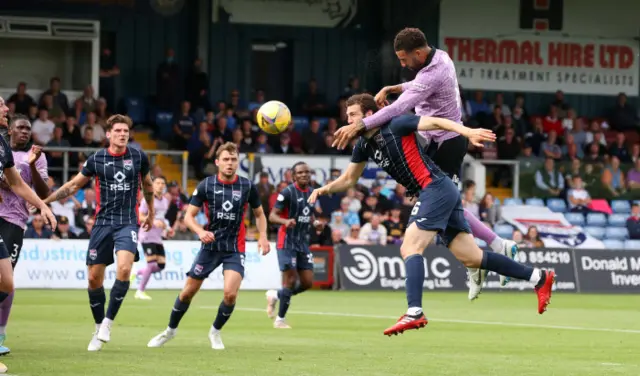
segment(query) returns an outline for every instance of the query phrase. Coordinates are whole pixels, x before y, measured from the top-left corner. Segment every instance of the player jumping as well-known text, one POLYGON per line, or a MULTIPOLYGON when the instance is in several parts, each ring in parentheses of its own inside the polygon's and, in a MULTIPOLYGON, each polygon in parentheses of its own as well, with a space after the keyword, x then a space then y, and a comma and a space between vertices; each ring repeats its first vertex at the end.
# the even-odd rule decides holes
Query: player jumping
POLYGON ((219 172, 216 176, 208 177, 199 183, 193 194, 185 215, 185 224, 202 240, 202 245, 187 276, 186 283, 176 300, 172 309, 167 329, 149 341, 148 347, 160 347, 175 337, 178 325, 205 279, 219 266, 223 265, 224 286, 223 299, 208 335, 212 348, 218 350, 225 349, 221 338, 220 331, 229 319, 234 309, 239 288, 244 277, 245 245, 245 233, 244 214, 247 204, 252 207, 259 233, 258 248, 262 255, 268 254, 270 246, 267 237, 267 220, 262 208, 257 188, 251 181, 236 174, 239 163, 238 147, 233 143, 227 142, 217 149, 215 162, 219 172), (194 218, 205 204, 209 221, 206 229, 199 225, 194 218))
MULTIPOLYGON (((11 149, 4 137, 0 137, 0 181, 3 182, 3 186, 0 190, 0 204, 6 198, 10 198, 9 193, 13 193, 38 209, 39 209, 45 222, 51 225, 54 230, 57 224, 55 217, 51 211, 22 178, 16 166, 11 149)), ((0 234, 0 306, 14 293, 13 275, 13 269, 9 251, 3 238, 0 234)), ((0 97, 0 127, 4 128, 8 126, 7 116, 8 108, 5 104, 4 99, 0 97)), ((5 219, 1 226, 0 233, 3 234, 13 225, 5 219)), ((23 232, 22 228, 18 226, 12 231, 23 232)), ((3 203, 0 210, 7 210, 7 207, 3 203)), ((10 350, 6 349, 3 354, 8 354, 10 350)), ((9 244, 13 247, 14 238, 9 244)), ((13 254, 15 248, 11 250, 13 254)))
POLYGON ((283 283, 284 287, 279 290, 267 290, 267 314, 272 320, 275 315, 275 302, 280 301, 277 318, 274 322, 274 328, 291 328, 285 321, 285 316, 289 307, 292 296, 299 294, 312 287, 313 279, 313 256, 309 249, 309 243, 314 207, 307 201, 313 189, 309 186, 311 173, 308 165, 303 162, 298 162, 292 168, 294 183, 282 190, 278 196, 274 207, 269 216, 269 222, 281 225, 278 232, 277 245, 277 252, 280 269, 283 274, 283 283))
MULTIPOLYGON (((383 108, 372 116, 340 129, 336 132, 334 145, 343 150, 350 140, 366 130, 375 129, 387 123, 393 118, 414 109, 417 115, 444 118, 461 124, 461 100, 455 67, 453 62, 447 53, 429 45, 423 32, 415 28, 405 28, 396 35, 394 42, 394 50, 402 66, 418 72, 414 80, 397 85, 383 88, 375 97, 377 105, 384 106, 387 94, 401 94, 395 102, 383 108)), ((456 133, 439 129, 419 132, 428 141, 427 153, 436 165, 456 183, 467 151, 467 140, 456 133)), ((473 213, 464 208, 464 215, 470 226, 474 236, 483 240, 496 252, 503 254, 513 259, 517 255, 518 249, 515 242, 501 238, 480 221, 473 213)), ((484 284, 484 274, 477 270, 469 269, 470 281, 476 284, 484 284)), ((469 300, 477 298, 471 291, 480 291, 470 286, 469 300)), ((509 279, 501 275, 500 280, 502 286, 506 285, 509 279)))
MULTIPOLYGON (((47 184, 48 177, 47 162, 40 146, 28 146, 31 139, 31 123, 25 116, 15 115, 11 120, 8 129, 8 136, 13 158, 16 168, 24 182, 33 188, 40 199, 46 198, 50 192, 47 184)), ((4 241, 6 247, 10 250, 11 264, 13 269, 15 269, 23 245, 24 233, 29 215, 29 210, 26 202, 12 191, 5 177, 0 183, 0 236, 4 241)), ((6 328, 12 307, 13 293, 0 304, 0 355, 8 354, 10 350, 3 345, 6 338, 6 328)))
MULTIPOLYGON (((481 268, 518 279, 534 282, 538 300, 538 312, 542 315, 550 301, 555 273, 520 264, 502 254, 483 251, 476 245, 464 216, 459 192, 456 185, 434 164, 419 145, 418 136, 415 132, 439 129, 458 132, 471 140, 473 145, 481 145, 481 141, 492 141, 495 137, 490 131, 479 129, 473 130, 446 119, 405 115, 394 119, 388 124, 379 129, 369 130, 358 140, 353 152, 351 162, 344 173, 333 182, 314 191, 309 199, 312 204, 321 195, 344 191, 356 184, 370 158, 399 183, 407 188, 407 194, 419 196, 413 209, 400 251, 406 266, 406 291, 409 309, 393 326, 384 331, 385 335, 398 334, 410 329, 424 327, 428 322, 422 310, 422 288, 425 276, 425 266, 422 252, 432 241, 436 233, 440 233, 451 252, 468 268, 481 268)), ((374 98, 368 94, 354 95, 347 102, 347 113, 350 123, 361 121, 363 117, 372 115, 378 109, 374 98)))
MULTIPOLYGON (((162 242, 165 229, 170 236, 172 230, 165 218, 166 213, 169 207, 169 201, 164 195, 166 187, 166 179, 161 176, 153 177, 154 205, 155 217, 153 218, 152 227, 148 230, 141 228, 138 237, 142 247, 147 263, 146 267, 131 275, 131 281, 135 280, 136 276, 141 278, 135 295, 135 299, 148 300, 152 299, 145 291, 148 281, 153 273, 160 272, 165 268, 165 251, 162 242)), ((148 205, 143 201, 139 209, 139 217, 140 221, 145 222, 149 214, 148 205)))
POLYGON ((93 316, 96 330, 88 346, 88 351, 99 351, 110 339, 111 326, 122 304, 130 285, 130 276, 133 263, 139 259, 137 248, 137 237, 139 226, 136 211, 138 204, 137 195, 141 184, 148 209, 148 217, 143 227, 149 229, 154 218, 153 193, 153 185, 149 172, 149 162, 147 156, 137 148, 127 148, 132 121, 129 117, 121 115, 113 115, 106 121, 106 136, 109 141, 109 147, 98 151, 89 157, 83 166, 83 170, 44 201, 48 203, 69 197, 88 184, 92 176, 96 178, 96 195, 99 199, 95 222, 90 238, 86 262, 88 269, 88 287, 89 303, 93 316), (117 270, 116 279, 111 290, 109 304, 105 315, 105 307, 106 297, 103 285, 106 267, 114 262, 114 249, 117 257, 117 270))

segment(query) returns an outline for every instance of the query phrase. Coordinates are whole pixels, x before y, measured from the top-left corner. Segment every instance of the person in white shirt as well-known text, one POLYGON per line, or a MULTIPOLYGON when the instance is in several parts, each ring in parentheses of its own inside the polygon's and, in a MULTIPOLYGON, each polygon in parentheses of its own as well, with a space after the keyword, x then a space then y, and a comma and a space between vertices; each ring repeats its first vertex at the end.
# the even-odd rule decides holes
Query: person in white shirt
POLYGON ((48 118, 48 110, 44 108, 39 110, 39 117, 32 124, 32 136, 35 143, 43 146, 50 142, 53 137, 53 133, 55 128, 55 124, 48 118))
POLYGON ((381 223, 381 219, 379 214, 374 214, 371 218, 370 222, 366 223, 361 227, 359 235, 359 239, 366 241, 371 245, 387 245, 387 230, 381 223))
POLYGON ((570 209, 573 212, 579 212, 586 213, 592 211, 587 207, 591 202, 591 198, 588 192, 584 189, 582 180, 579 175, 575 175, 572 179, 572 189, 568 190, 567 196, 570 209))

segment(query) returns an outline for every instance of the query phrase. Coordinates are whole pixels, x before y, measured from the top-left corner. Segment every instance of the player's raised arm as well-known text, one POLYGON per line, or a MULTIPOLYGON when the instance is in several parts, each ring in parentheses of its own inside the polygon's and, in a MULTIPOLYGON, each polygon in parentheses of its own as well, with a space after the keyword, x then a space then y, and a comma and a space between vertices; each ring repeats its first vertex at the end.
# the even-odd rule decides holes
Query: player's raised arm
POLYGON ((45 204, 50 204, 52 202, 60 200, 73 195, 81 188, 87 185, 90 181, 91 177, 95 175, 95 166, 94 157, 92 154, 83 165, 82 171, 44 200, 45 204))
MULTIPOLYGON (((367 161, 355 162, 352 156, 352 161, 344 172, 335 180, 329 184, 314 190, 311 194, 308 200, 309 203, 314 204, 319 196, 339 192, 343 192, 356 185, 363 172, 367 161)), ((356 153, 354 148, 354 157, 356 153)))
POLYGON ((190 203, 185 212, 184 222, 187 227, 199 237, 202 242, 206 244, 213 242, 215 238, 213 233, 204 229, 203 227, 198 224, 195 218, 204 203, 206 205, 206 194, 208 178, 206 178, 198 184, 191 198, 190 203))
POLYGON ((47 160, 42 154, 42 147, 35 145, 33 145, 30 150, 28 156, 28 162, 31 173, 33 187, 39 198, 44 199, 50 194, 50 190, 47 184, 48 176, 48 171, 47 160))
POLYGON ((45 202, 40 199, 36 194, 22 179, 18 170, 14 166, 9 168, 4 167, 4 173, 7 181, 12 191, 17 195, 25 200, 32 205, 40 210, 46 222, 50 224, 53 231, 57 227, 57 222, 55 217, 45 202))
POLYGON ((483 146, 483 142, 495 142, 496 136, 491 130, 485 129, 475 129, 469 128, 463 125, 447 119, 424 116, 420 118, 417 131, 426 131, 438 129, 454 132, 459 134, 469 139, 474 146, 481 147, 483 146))
POLYGON ((261 203, 260 197, 256 187, 252 185, 249 193, 248 202, 253 211, 253 213, 256 219, 256 225, 259 233, 258 246, 259 250, 262 255, 267 255, 270 251, 270 244, 268 240, 267 227, 267 219, 263 209, 261 203))

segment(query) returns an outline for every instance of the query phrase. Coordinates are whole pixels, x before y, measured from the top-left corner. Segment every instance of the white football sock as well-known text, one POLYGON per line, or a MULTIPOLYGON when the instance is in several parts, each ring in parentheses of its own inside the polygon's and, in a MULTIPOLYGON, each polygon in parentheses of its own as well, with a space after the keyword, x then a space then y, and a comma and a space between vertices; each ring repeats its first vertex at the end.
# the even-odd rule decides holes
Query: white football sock
POLYGON ((423 312, 421 307, 409 307, 407 311, 407 315, 414 316, 420 315, 423 312))
POLYGON ((504 239, 498 236, 496 236, 496 238, 490 243, 490 247, 494 252, 498 253, 502 253, 504 239))
POLYGON ((534 270, 531 276, 529 281, 532 282, 537 285, 538 283, 541 279, 541 270, 537 268, 534 268, 534 270))

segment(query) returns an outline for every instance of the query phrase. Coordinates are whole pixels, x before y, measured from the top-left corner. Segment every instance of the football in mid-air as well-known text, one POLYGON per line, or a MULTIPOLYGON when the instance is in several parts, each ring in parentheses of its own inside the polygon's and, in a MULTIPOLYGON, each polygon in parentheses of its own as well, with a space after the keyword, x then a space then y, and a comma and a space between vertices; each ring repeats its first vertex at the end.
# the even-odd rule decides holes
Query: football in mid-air
POLYGON ((284 103, 277 101, 268 101, 261 106, 257 114, 257 123, 264 132, 275 135, 284 132, 291 122, 291 114, 289 108, 284 103))

